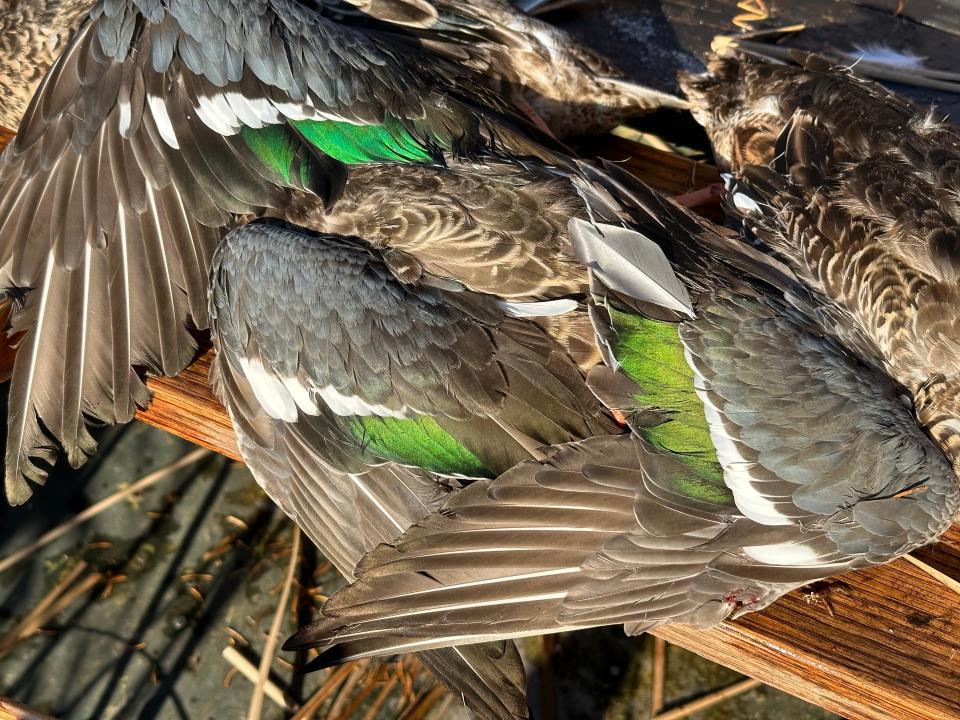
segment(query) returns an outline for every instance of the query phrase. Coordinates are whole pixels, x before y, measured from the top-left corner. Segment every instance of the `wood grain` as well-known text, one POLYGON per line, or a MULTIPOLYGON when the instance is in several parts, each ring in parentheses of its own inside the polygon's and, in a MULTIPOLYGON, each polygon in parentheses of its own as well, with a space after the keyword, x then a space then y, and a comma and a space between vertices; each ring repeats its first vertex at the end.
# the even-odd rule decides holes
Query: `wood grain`
MULTIPOLYGON (((821 605, 810 604, 800 592, 792 593, 769 608, 707 631, 678 626, 659 629, 656 634, 685 648, 852 719, 940 720, 960 717, 960 596, 948 592, 914 567, 901 560, 890 565, 844 576, 839 590, 830 594, 833 616, 821 605)), ((148 384, 155 396, 150 408, 137 414, 144 421, 239 460, 229 420, 206 382, 212 351, 205 345, 195 362, 178 378, 150 378, 148 384)), ((718 180, 713 168, 616 138, 580 147, 583 153, 618 161, 662 191, 678 195, 718 180)), ((953 528, 939 544, 918 554, 926 561, 954 577, 960 577, 960 527, 953 528)))
POLYGON ((185 371, 175 378, 163 377, 150 377, 146 383, 153 394, 153 401, 148 409, 138 411, 137 418, 209 449, 219 452, 238 461, 242 461, 236 443, 231 422, 223 406, 214 395, 208 381, 208 375, 214 352, 208 344, 204 344, 199 355, 185 371))

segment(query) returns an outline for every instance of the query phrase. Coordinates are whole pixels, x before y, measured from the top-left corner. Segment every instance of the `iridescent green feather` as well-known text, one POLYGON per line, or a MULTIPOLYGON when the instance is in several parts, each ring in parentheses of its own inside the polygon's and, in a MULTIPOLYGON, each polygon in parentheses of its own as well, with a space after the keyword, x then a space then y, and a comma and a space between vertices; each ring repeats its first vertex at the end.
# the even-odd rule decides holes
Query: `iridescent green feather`
POLYGON ((331 157, 347 165, 380 162, 430 163, 438 160, 423 143, 412 135, 409 129, 397 119, 388 117, 382 125, 360 125, 342 121, 317 121, 313 120, 295 121, 291 123, 307 141, 331 157))
POLYGON ((684 348, 676 325, 608 308, 615 331, 613 353, 623 371, 640 386, 640 391, 634 398, 639 408, 662 410, 670 416, 668 421, 640 429, 648 442, 673 453, 691 470, 690 474, 673 478, 676 490, 686 495, 717 504, 729 503, 732 496, 723 482, 723 473, 711 437, 703 406, 694 389, 694 375, 684 356, 684 348))
POLYGON ((443 474, 483 478, 493 476, 490 472, 474 454, 445 431, 430 416, 419 416, 409 419, 372 416, 350 418, 350 428, 355 438, 371 453, 384 459, 421 467, 426 470, 443 474))
POLYGON ((314 154, 306 149, 303 142, 288 125, 271 125, 257 129, 242 127, 239 135, 246 145, 267 168, 278 175, 278 182, 287 186, 312 190, 315 186, 314 172, 323 172, 322 168, 316 167, 314 154))

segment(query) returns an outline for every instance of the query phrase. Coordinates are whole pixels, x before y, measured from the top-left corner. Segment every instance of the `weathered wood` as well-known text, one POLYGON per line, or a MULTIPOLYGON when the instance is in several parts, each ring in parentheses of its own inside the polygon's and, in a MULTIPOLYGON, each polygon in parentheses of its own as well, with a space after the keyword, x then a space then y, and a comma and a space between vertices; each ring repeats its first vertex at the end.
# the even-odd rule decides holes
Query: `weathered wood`
POLYGON ((208 381, 208 374, 214 351, 206 343, 197 358, 185 371, 175 378, 161 377, 149 377, 147 385, 153 393, 153 401, 148 409, 137 412, 137 417, 150 424, 237 460, 241 460, 236 444, 231 422, 222 405, 213 394, 208 381))
MULTIPOLYGON (((823 605, 810 604, 800 592, 793 593, 765 610, 705 632, 678 626, 657 630, 657 636, 852 719, 940 720, 960 717, 960 596, 946 591, 911 564, 900 562, 842 577, 842 592, 831 593, 832 617, 823 605)), ((150 408, 138 414, 144 421, 238 459, 229 419, 211 392, 206 379, 212 354, 208 346, 179 378, 151 378, 148 383, 155 396, 150 408)), ((678 195, 718 180, 713 168, 616 138, 580 147, 587 154, 624 162, 624 166, 664 192, 678 195)), ((954 577, 960 577, 960 530, 957 526, 938 545, 919 553, 924 560, 954 577)))

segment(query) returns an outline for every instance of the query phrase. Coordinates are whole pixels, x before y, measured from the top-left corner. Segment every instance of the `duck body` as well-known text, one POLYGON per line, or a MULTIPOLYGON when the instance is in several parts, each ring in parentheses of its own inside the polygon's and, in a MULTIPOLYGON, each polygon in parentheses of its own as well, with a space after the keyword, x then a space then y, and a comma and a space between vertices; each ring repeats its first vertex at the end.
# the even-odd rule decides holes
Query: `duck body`
POLYGON ((927 428, 944 446, 957 447, 956 423, 960 373, 958 362, 960 283, 957 259, 960 248, 960 219, 953 196, 960 153, 960 137, 955 126, 879 86, 809 55, 800 66, 769 65, 755 61, 719 58, 711 61, 709 74, 682 82, 722 161, 733 173, 735 188, 728 205, 747 231, 785 260, 809 286, 834 299, 857 322, 844 324, 853 330, 844 340, 886 371, 907 390, 927 428))
POLYGON ((321 620, 292 638, 287 647, 323 646, 325 665, 366 656, 620 623, 632 634, 674 621, 706 628, 730 617, 761 608, 790 590, 822 577, 885 561, 927 542, 948 527, 960 504, 957 480, 947 455, 931 441, 899 398, 897 384, 850 353, 810 308, 821 306, 828 318, 837 310, 829 300, 809 294, 787 269, 635 185, 630 191, 651 214, 643 229, 670 262, 682 285, 651 287, 641 298, 624 295, 617 262, 607 264, 605 249, 618 244, 616 228, 574 222, 574 244, 592 272, 591 314, 607 364, 592 369, 587 382, 605 405, 624 414, 633 432, 567 444, 542 461, 523 463, 491 481, 477 481, 396 540, 370 553, 358 567, 358 580, 324 605, 321 620))
MULTIPOLYGON (((24 334, 14 374, 6 473, 8 499, 23 503, 61 445, 75 466, 96 450, 86 421, 124 422, 150 401, 138 369, 174 375, 192 359, 197 345, 187 327, 212 328, 219 352, 214 381, 233 418, 241 450, 263 486, 349 578, 360 555, 438 507, 444 494, 537 455, 539 448, 619 430, 584 385, 582 370, 558 340, 558 322, 571 343, 567 311, 586 329, 586 270, 573 259, 566 223, 571 215, 617 219, 617 210, 575 183, 578 166, 468 69, 427 51, 417 38, 339 21, 294 2, 233 3, 225 0, 201 10, 174 3, 102 3, 45 79, 0 170, 4 286, 20 300, 9 330, 24 334), (246 221, 259 216, 302 223, 297 231, 246 221), (273 43, 285 49, 280 55, 262 52, 273 43)), ((484 714, 511 717, 524 714, 522 667, 511 643, 428 655, 424 662, 484 714)))
MULTIPOLYGON (((223 1, 201 8, 175 3, 100 3, 46 77, 2 161, 2 272, 5 289, 21 301, 10 322, 10 332, 24 333, 14 373, 5 485, 9 501, 23 503, 61 447, 76 466, 97 449, 86 422, 125 422, 150 401, 139 370, 174 375, 189 363, 198 347, 188 327, 209 328, 208 297, 213 257, 225 232, 254 216, 282 217, 295 203, 334 206, 353 169, 380 164, 388 168, 407 163, 437 167, 504 152, 561 159, 551 139, 532 128, 474 75, 403 36, 369 37, 365 28, 343 24, 292 1, 234 3, 223 1), (263 50, 281 46, 279 55, 263 50)), ((486 715, 511 717, 525 713, 522 666, 512 644, 427 656, 425 662, 486 715)), ((313 537, 349 576, 367 538, 364 527, 340 528, 328 537, 313 537)), ((397 464, 398 485, 383 488, 408 512, 426 512, 441 491, 414 485, 397 464)), ((335 437, 352 428, 337 417, 323 430, 335 437)), ((288 511, 290 506, 264 473, 257 477, 288 511)), ((394 527, 382 515, 365 519, 368 528, 394 527)), ((387 506, 375 495, 368 506, 378 513, 387 506)), ((361 456, 351 468, 365 458, 356 439, 348 449, 361 456)), ((322 511, 338 517, 336 502, 322 511)), ((580 373, 568 359, 563 372, 580 373)))
POLYGON ((498 41, 491 44, 491 54, 497 67, 510 67, 515 78, 504 77, 500 84, 501 91, 521 98, 530 105, 552 131, 562 138, 594 136, 607 132, 626 120, 660 108, 685 109, 687 104, 680 98, 627 80, 614 64, 573 39, 568 33, 550 24, 520 12, 507 0, 482 0, 470 4, 436 2, 442 18, 444 13, 475 18, 498 41))
MULTIPOLYGON (((695 597, 669 618, 707 619, 761 606, 789 587, 864 563, 882 562, 936 536, 955 503, 955 480, 942 477, 943 460, 874 371, 858 387, 840 334, 819 318, 851 318, 819 295, 800 306, 797 280, 620 175, 576 162, 472 70, 415 33, 352 22, 351 15, 286 0, 211 0, 202 6, 133 0, 99 4, 44 81, 0 167, 0 279, 18 303, 9 331, 22 334, 11 389, 5 480, 9 500, 23 503, 61 446, 77 465, 96 449, 85 422, 124 422, 149 400, 139 371, 176 375, 197 351, 191 328, 211 329, 218 352, 212 379, 236 426, 239 447, 261 485, 362 592, 382 543, 394 543, 405 529, 440 522, 438 542, 450 549, 444 523, 457 503, 478 500, 481 534, 527 542, 497 570, 530 567, 531 581, 555 577, 589 593, 596 571, 590 559, 612 539, 657 536, 636 525, 635 503, 678 494, 665 543, 678 553, 637 561, 659 578, 684 578, 695 597), (850 468, 871 467, 863 459, 879 411, 898 417, 884 442, 886 462, 869 483, 835 472, 805 505, 793 493, 813 475, 804 453, 774 457, 758 478, 738 471, 736 456, 766 451, 782 400, 771 409, 751 382, 770 366, 736 354, 742 324, 760 352, 796 353, 799 345, 837 370, 840 387, 822 386, 828 398, 787 425, 797 445, 836 461, 836 449, 815 425, 847 400, 857 422, 832 427, 850 468), (572 502, 566 492, 611 457, 632 460, 604 491, 574 498, 593 503, 572 536, 544 532, 572 502), (760 439, 737 446, 705 383, 722 374, 758 406, 741 419, 760 439), (698 543, 737 523, 745 538, 716 540, 717 558, 744 547, 750 573, 715 583, 716 565, 697 553, 698 543), (549 472, 555 459, 572 474, 505 512, 511 478, 549 472), (694 259, 704 247, 756 277, 746 282, 694 259), (907 504, 863 504, 895 495, 918 474, 930 480, 907 504), (831 536, 830 519, 852 503, 865 509, 840 524, 862 542, 831 536), (686 359, 710 355, 697 341, 719 348, 711 362, 686 359), (774 341, 761 343, 767 321, 774 341)), ((484 716, 514 717, 526 714, 520 658, 507 638, 563 619, 553 602, 532 620, 479 636, 469 627, 470 649, 430 626, 421 648, 428 666, 484 716)), ((479 550, 445 555, 451 575, 430 574, 459 591, 484 567, 479 550)), ((661 620, 638 584, 629 628, 661 620)), ((779 392, 802 392, 812 366, 795 366, 800 379, 779 392)), ((298 644, 326 644, 329 627, 300 636, 298 644)), ((499 574, 477 584, 492 589, 499 574)), ((469 622, 489 622, 481 609, 469 622)))
MULTIPOLYGON (((503 0, 486 0, 466 6, 441 0, 397 0, 366 2, 351 0, 314 0, 294 4, 375 32, 406 33, 430 44, 432 50, 473 68, 488 84, 545 124, 559 137, 578 137, 605 133, 625 119, 662 107, 681 109, 687 106, 684 100, 625 80, 614 66, 576 41, 564 31, 528 16, 503 0)), ((0 61, 5 67, 0 79, 0 126, 16 129, 43 76, 96 4, 94 0, 10 0, 7 7, 0 7, 0 61)))

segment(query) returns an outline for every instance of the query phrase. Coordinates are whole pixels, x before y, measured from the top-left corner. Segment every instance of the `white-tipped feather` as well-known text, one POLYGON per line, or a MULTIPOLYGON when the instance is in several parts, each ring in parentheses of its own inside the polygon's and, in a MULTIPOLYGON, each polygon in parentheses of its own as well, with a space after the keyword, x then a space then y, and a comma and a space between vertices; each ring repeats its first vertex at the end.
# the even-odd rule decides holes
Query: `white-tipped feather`
POLYGON ((213 95, 198 95, 195 107, 198 118, 207 126, 219 134, 229 136, 236 134, 239 129, 236 116, 232 111, 221 92, 213 95))
POLYGON ((296 422, 298 415, 297 404, 284 383, 265 368, 259 357, 242 357, 240 361, 242 370, 250 385, 258 401, 264 409, 272 418, 286 422, 296 422))
POLYGON ((819 553, 809 543, 791 542, 785 542, 776 544, 749 546, 744 546, 743 551, 751 558, 762 563, 775 566, 801 566, 817 563, 820 557, 819 553))
POLYGON ((179 149, 179 143, 174 130, 172 122, 165 105, 163 98, 152 95, 148 95, 147 102, 159 133, 162 139, 173 149, 179 149))
MULTIPOLYGON (((703 403, 704 415, 709 427, 711 439, 724 472, 724 481, 733 494, 736 505, 743 514, 762 525, 772 526, 793 524, 793 520, 783 515, 772 501, 761 494, 754 485, 755 479, 749 473, 750 468, 756 465, 743 456, 742 449, 727 431, 723 417, 709 400, 708 393, 702 390, 703 380, 694 369, 696 394, 703 403)), ((696 366, 688 361, 692 368, 696 366)))
POLYGON ((626 228, 603 224, 595 225, 573 217, 568 224, 572 243, 578 258, 588 266, 604 284, 613 290, 642 301, 650 302, 694 317, 694 312, 688 292, 673 270, 669 262, 659 245, 640 233, 626 228))
POLYGON ((300 411, 308 415, 315 416, 319 414, 320 410, 316 403, 311 396, 310 390, 300 379, 293 377, 286 377, 281 380, 288 391, 295 401, 300 411))
POLYGON ((527 318, 557 316, 569 313, 577 309, 577 301, 570 299, 559 299, 550 301, 530 302, 518 302, 498 301, 499 305, 507 315, 517 318, 527 318))
POLYGON ((391 409, 381 404, 369 403, 357 395, 345 395, 331 385, 318 389, 317 394, 327 404, 331 411, 340 416, 369 416, 390 417, 403 419, 413 417, 413 411, 405 406, 398 409, 391 409))

